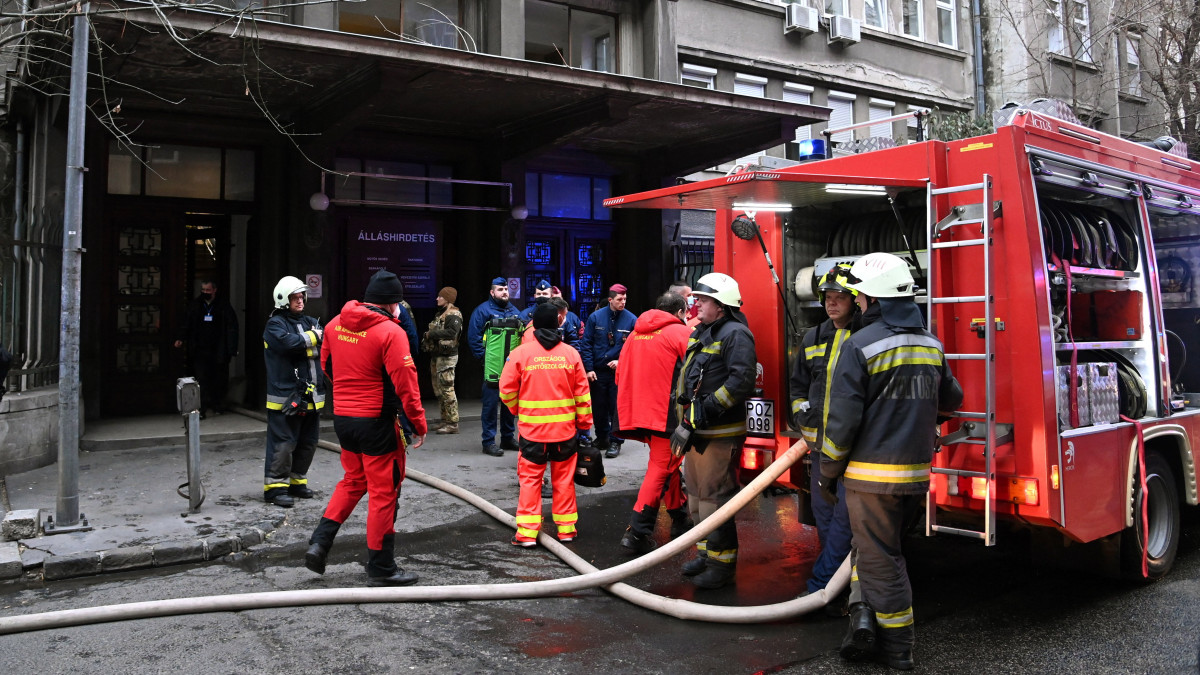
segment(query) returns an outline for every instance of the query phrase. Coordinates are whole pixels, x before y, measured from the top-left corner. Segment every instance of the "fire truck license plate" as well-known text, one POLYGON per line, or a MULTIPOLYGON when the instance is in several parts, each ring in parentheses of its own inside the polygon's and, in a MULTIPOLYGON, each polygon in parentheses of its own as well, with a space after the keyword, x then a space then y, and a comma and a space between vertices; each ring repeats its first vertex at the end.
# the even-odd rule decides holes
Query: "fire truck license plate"
POLYGON ((745 401, 747 412, 747 431, 749 435, 773 437, 775 433, 774 401, 769 399, 751 398, 745 401))

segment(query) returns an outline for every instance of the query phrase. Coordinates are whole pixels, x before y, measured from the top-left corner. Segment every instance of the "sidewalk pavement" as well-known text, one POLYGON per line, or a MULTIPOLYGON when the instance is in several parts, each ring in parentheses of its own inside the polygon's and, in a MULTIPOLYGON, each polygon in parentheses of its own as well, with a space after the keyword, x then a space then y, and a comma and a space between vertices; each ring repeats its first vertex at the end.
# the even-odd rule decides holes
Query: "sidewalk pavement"
MULTIPOLYGON (((0 580, 39 576, 48 580, 207 561, 254 547, 303 545, 319 520, 336 481, 342 476, 338 452, 318 448, 308 477, 317 497, 286 509, 262 502, 265 423, 234 412, 201 420, 201 474, 206 496, 197 514, 187 515, 188 501, 176 491, 187 487, 186 440, 180 415, 106 420, 89 424, 81 441, 79 468, 79 511, 93 530, 48 535, 23 531, 15 541, 0 541, 0 580)), ((460 401, 460 434, 428 436, 423 447, 408 452, 408 467, 458 484, 512 513, 517 499, 516 451, 495 459, 481 453, 479 400, 460 401)), ((403 483, 397 518, 397 532, 412 532, 450 523, 477 513, 476 508, 410 479, 403 483)), ((0 496, 8 524, 33 510, 41 523, 55 512, 58 490, 57 465, 0 478, 0 496)), ((595 489, 576 487, 581 498, 592 492, 637 489, 646 468, 648 448, 642 443, 626 442, 620 458, 606 460, 607 486, 595 489)), ((343 526, 339 536, 365 536, 365 502, 343 526)), ((322 418, 322 439, 336 443, 331 414, 322 418)), ((425 401, 428 419, 438 418, 437 401, 425 401)))

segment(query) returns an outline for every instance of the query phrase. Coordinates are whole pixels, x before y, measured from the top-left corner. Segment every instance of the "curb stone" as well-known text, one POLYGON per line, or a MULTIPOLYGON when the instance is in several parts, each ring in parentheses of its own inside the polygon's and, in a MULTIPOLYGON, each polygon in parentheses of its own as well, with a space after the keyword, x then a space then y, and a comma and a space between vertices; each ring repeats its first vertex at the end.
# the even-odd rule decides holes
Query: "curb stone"
MULTIPOLYGON (((195 540, 170 541, 150 546, 128 547, 59 556, 47 556, 41 563, 43 580, 58 580, 88 576, 104 573, 211 561, 264 543, 272 533, 286 522, 286 514, 272 520, 261 520, 242 533, 195 540)), ((19 577, 22 571, 19 552, 16 553, 15 566, 16 574, 9 574, 9 560, 5 557, 8 547, 0 546, 0 580, 19 577)))

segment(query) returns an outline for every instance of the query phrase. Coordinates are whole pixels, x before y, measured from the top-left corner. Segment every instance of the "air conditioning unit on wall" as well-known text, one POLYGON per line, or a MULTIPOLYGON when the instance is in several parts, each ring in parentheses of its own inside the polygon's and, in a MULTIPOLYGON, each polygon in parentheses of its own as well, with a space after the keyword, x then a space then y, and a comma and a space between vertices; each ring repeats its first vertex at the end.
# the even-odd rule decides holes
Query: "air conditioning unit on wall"
POLYGON ((796 3, 792 3, 785 6, 785 34, 796 33, 805 35, 817 32, 819 24, 819 14, 816 8, 796 3))
POLYGON ((860 22, 856 19, 844 16, 831 16, 829 26, 829 44, 839 43, 844 45, 857 43, 861 41, 861 37, 860 22))

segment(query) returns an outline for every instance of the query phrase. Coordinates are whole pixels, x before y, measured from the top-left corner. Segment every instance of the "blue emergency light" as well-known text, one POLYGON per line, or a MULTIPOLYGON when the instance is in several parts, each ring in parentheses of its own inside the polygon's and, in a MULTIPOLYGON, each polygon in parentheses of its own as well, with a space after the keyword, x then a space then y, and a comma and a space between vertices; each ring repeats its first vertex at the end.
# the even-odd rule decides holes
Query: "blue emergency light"
POLYGON ((809 160, 823 159, 826 158, 826 141, 823 139, 810 139, 797 142, 798 150, 798 159, 802 161, 809 160))

